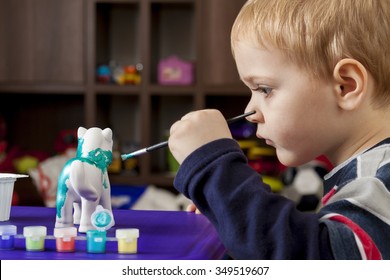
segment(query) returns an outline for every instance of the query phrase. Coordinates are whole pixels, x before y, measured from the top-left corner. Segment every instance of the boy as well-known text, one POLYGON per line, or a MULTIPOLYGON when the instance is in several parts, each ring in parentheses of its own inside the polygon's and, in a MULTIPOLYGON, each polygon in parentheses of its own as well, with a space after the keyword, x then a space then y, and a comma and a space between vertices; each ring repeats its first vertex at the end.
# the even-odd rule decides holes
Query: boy
POLYGON ((214 224, 231 256, 238 259, 390 259, 390 104, 390 1, 384 0, 249 0, 241 10, 232 28, 231 40, 233 53, 241 80, 251 89, 251 98, 245 110, 257 112, 247 119, 257 125, 257 137, 265 139, 266 143, 275 147, 279 159, 284 165, 293 166, 303 164, 321 155, 326 155, 335 167, 325 178, 323 207, 317 215, 297 211, 292 202, 271 192, 258 175, 247 164, 245 157, 232 137, 221 113, 215 110, 205 110, 189 113, 171 127, 169 147, 181 166, 175 179, 175 187, 191 199, 199 210, 214 224))

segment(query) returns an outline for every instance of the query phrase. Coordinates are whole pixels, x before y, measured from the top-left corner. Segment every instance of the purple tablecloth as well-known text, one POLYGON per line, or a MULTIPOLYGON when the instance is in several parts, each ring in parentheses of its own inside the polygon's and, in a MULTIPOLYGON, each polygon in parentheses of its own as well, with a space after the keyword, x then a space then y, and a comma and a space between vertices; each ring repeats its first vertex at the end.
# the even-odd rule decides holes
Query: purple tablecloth
MULTIPOLYGON (((138 254, 118 254, 117 241, 107 241, 105 253, 87 253, 86 246, 86 240, 76 240, 76 252, 56 252, 55 240, 50 238, 53 234, 53 229, 55 222, 55 208, 14 206, 11 210, 10 220, 0 224, 9 224, 16 225, 18 236, 23 234, 23 227, 39 225, 46 226, 49 237, 45 241, 45 250, 40 252, 26 251, 25 238, 16 238, 14 250, 0 250, 0 260, 11 259, 66 259, 70 260, 77 259, 139 259, 143 260, 154 259, 222 259, 225 255, 225 251, 212 224, 202 215, 178 211, 150 211, 128 210, 114 210, 115 226, 107 232, 107 237, 115 238, 115 230, 119 228, 139 228, 140 236, 138 240, 138 254)), ((86 235, 78 233, 80 237, 86 235)))

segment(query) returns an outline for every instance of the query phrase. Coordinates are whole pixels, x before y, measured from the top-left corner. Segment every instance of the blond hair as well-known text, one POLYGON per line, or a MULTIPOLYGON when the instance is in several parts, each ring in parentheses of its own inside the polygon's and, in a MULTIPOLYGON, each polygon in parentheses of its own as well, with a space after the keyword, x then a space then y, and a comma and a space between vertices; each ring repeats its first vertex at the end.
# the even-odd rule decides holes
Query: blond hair
POLYGON ((249 0, 242 8, 233 25, 231 34, 232 50, 234 55, 235 43, 241 40, 248 40, 264 48, 268 45, 278 48, 293 62, 311 72, 315 77, 330 78, 337 62, 344 58, 352 58, 360 62, 373 77, 376 83, 376 94, 374 102, 381 105, 390 103, 390 0, 249 0))

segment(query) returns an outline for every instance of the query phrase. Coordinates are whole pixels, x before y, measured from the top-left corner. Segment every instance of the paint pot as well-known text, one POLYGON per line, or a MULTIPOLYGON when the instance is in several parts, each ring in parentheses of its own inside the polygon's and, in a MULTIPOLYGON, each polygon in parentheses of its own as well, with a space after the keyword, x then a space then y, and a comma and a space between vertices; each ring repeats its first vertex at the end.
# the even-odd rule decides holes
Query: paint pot
POLYGON ((106 249, 106 231, 94 230, 88 230, 86 234, 87 236, 87 252, 90 253, 105 253, 106 249))
POLYGON ((87 230, 87 251, 90 253, 104 253, 106 249, 106 239, 107 233, 105 232, 114 225, 114 221, 112 213, 106 209, 105 209, 99 204, 94 211, 91 216, 91 221, 92 225, 97 229, 95 230, 87 230))
POLYGON ((137 253, 137 243, 139 235, 139 229, 133 228, 128 228, 126 229, 117 229, 116 232, 116 237, 118 241, 118 253, 125 254, 133 254, 137 253))
POLYGON ((45 238, 47 234, 47 228, 44 226, 25 226, 23 229, 23 234, 25 238, 26 248, 27 251, 43 251, 45 247, 44 244, 45 238))
POLYGON ((17 231, 17 227, 14 225, 1 225, 0 228, 0 248, 1 250, 14 249, 14 236, 16 235, 17 231))
POLYGON ((56 248, 57 252, 74 252, 75 250, 75 239, 77 235, 77 228, 75 227, 66 227, 64 228, 55 228, 53 233, 55 238, 56 238, 56 248))

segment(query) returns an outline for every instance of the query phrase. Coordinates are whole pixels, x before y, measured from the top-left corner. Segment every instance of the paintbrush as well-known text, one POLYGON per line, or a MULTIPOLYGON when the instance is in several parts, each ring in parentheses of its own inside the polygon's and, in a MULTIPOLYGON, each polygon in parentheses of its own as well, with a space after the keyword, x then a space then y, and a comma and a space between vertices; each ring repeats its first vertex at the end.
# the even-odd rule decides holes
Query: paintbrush
MULTIPOLYGON (((143 154, 151 152, 158 149, 163 148, 168 146, 168 141, 164 141, 164 142, 159 143, 130 153, 121 155, 122 160, 126 160, 143 154)), ((251 111, 232 118, 226 120, 228 124, 235 122, 255 113, 255 111, 251 111)))

